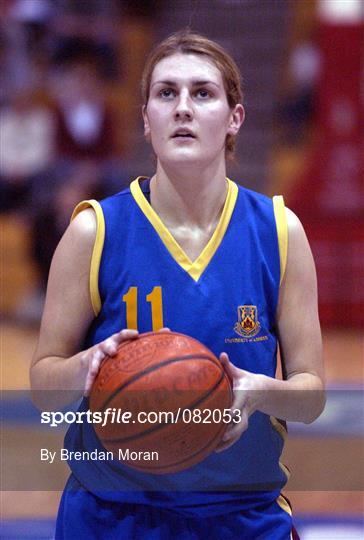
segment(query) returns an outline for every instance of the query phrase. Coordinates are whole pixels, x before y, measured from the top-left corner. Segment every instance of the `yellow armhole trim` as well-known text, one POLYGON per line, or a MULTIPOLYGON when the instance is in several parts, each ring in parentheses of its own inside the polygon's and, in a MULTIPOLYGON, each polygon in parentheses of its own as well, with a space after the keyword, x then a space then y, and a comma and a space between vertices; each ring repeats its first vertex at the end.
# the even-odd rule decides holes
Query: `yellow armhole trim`
POLYGON ((273 416, 270 416, 270 421, 272 425, 273 428, 277 431, 284 441, 286 440, 287 436, 287 431, 283 425, 273 416))
MULTIPOLYGON (((277 418, 273 416, 270 416, 270 421, 272 426, 278 433, 282 438, 284 443, 286 441, 287 435, 287 431, 285 427, 283 426, 281 422, 279 422, 277 418)), ((279 466, 285 475, 288 481, 290 477, 290 472, 288 468, 280 461, 279 462, 279 466)), ((277 501, 278 503, 279 505, 279 501, 277 501)))
POLYGON ((96 236, 91 259, 89 282, 90 296, 93 309, 96 317, 101 309, 101 301, 98 284, 100 263, 103 250, 105 235, 105 221, 101 205, 95 200, 87 200, 79 203, 74 210, 71 217, 71 221, 83 210, 91 207, 95 211, 97 224, 96 236))
POLYGON ((287 261, 288 239, 288 228, 285 207, 283 196, 273 196, 273 205, 276 224, 278 240, 280 259, 280 284, 281 284, 285 273, 287 261))
POLYGON ((283 462, 279 461, 279 465, 281 469, 285 475, 287 479, 287 482, 290 478, 291 474, 288 468, 287 467, 283 462))
POLYGON ((291 516, 292 516, 292 511, 290 506, 284 496, 280 494, 278 498, 276 500, 277 504, 288 514, 291 516))

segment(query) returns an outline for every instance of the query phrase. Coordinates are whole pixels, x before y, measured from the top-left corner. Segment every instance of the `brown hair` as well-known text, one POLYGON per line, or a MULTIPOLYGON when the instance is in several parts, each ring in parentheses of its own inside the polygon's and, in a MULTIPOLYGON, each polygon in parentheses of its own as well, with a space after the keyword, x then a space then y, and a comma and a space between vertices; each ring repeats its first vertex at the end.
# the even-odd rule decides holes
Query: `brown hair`
MULTIPOLYGON (((242 103, 243 97, 241 86, 241 77, 239 69, 230 55, 218 44, 201 35, 194 33, 187 29, 175 33, 168 37, 154 48, 147 59, 143 72, 142 79, 142 96, 144 105, 148 104, 151 79, 154 68, 159 61, 176 53, 195 54, 207 56, 221 72, 228 103, 231 109, 237 104, 242 103)), ((235 136, 227 135, 225 143, 225 149, 227 157, 233 157, 235 149, 235 136)))

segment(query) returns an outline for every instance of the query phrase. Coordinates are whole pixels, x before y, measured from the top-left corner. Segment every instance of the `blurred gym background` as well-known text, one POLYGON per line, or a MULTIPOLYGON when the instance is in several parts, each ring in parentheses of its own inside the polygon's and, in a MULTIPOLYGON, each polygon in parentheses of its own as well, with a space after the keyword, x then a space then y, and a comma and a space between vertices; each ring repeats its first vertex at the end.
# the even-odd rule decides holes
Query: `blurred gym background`
POLYGON ((363 373, 364 282, 364 72, 363 65, 364 21, 362 0, 47 0, 0 0, 0 66, 2 77, 0 92, 0 204, 2 288, 1 292, 2 484, 1 504, 2 538, 52 538, 60 492, 67 476, 66 466, 51 467, 32 455, 37 437, 43 437, 49 447, 58 448, 61 440, 41 430, 27 393, 29 363, 35 346, 51 258, 76 203, 85 198, 100 198, 124 189, 135 176, 153 173, 152 149, 144 142, 141 116, 140 77, 145 58, 152 45, 176 30, 189 26, 222 44, 235 57, 243 76, 247 118, 239 136, 236 160, 229 168, 229 176, 246 187, 268 194, 284 194, 286 203, 299 215, 306 229, 316 261, 329 402, 321 418, 311 426, 290 424, 283 460, 293 472, 286 492, 293 506, 296 524, 302 540, 362 539, 364 502, 362 377, 363 373))

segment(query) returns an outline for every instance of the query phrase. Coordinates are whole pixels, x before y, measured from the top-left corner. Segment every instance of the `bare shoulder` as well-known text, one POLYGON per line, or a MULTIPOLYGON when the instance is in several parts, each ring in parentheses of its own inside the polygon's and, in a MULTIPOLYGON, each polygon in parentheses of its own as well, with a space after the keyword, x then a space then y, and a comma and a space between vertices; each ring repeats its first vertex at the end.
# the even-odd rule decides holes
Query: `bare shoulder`
POLYGON ((78 238, 81 242, 93 244, 96 236, 97 227, 97 223, 95 214, 94 209, 88 208, 79 213, 75 217, 71 222, 66 232, 67 236, 71 236, 74 238, 78 238))
POLYGON ((77 287, 81 291, 88 291, 88 278, 93 248, 96 236, 97 228, 96 218, 93 209, 86 209, 79 213, 70 223, 55 251, 51 266, 48 287, 48 293, 55 291, 52 286, 57 285, 56 290, 58 291, 63 287, 67 290, 71 290, 72 294, 79 294, 77 287))
POLYGON ((59 265, 62 267, 77 264, 82 264, 82 259, 89 259, 91 256, 96 236, 97 228, 96 216, 92 209, 85 209, 77 215, 71 222, 65 232, 57 247, 52 261, 51 270, 54 270, 54 267, 59 265))
POLYGON ((298 302, 302 303, 312 302, 313 305, 317 303, 317 283, 315 265, 311 250, 303 225, 295 213, 286 207, 286 214, 288 229, 288 243, 287 262, 285 274, 280 288, 278 314, 281 315, 288 307, 293 308, 298 302))
POLYGON ((96 219, 94 210, 91 208, 86 208, 77 214, 73 220, 71 221, 71 225, 75 226, 80 229, 84 230, 85 232, 90 231, 96 231, 96 219))
POLYGON ((305 238, 307 239, 303 226, 301 222, 297 216, 292 210, 287 207, 285 207, 287 223, 288 228, 289 240, 294 242, 295 241, 299 241, 305 238))
POLYGON ((303 226, 298 217, 290 209, 286 208, 286 213, 288 228, 288 247, 286 271, 280 287, 277 315, 277 323, 284 375, 289 378, 292 374, 305 372, 318 375, 323 379, 321 335, 318 312, 317 278, 314 261, 309 243, 303 226))
POLYGON ((288 279, 291 272, 302 274, 303 272, 315 273, 313 257, 312 254, 308 239, 303 226, 297 215, 293 211, 286 207, 286 214, 288 230, 288 250, 286 276, 288 279))

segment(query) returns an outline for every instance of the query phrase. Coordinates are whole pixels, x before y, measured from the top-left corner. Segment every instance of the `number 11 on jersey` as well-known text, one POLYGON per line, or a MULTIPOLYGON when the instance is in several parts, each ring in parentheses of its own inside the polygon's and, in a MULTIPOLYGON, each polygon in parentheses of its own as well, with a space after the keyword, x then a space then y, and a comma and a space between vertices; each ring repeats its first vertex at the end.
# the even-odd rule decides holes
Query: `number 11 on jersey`
MULTIPOLYGON (((161 286, 155 286, 151 292, 145 297, 146 302, 150 303, 151 307, 152 323, 152 329, 154 332, 159 330, 164 327, 163 320, 163 309, 162 290, 161 286)), ((127 323, 126 325, 128 329, 138 329, 137 313, 138 295, 138 287, 130 287, 126 294, 122 297, 124 302, 126 303, 126 319, 127 323)))

